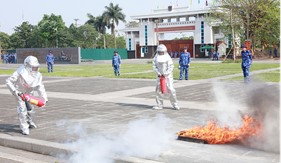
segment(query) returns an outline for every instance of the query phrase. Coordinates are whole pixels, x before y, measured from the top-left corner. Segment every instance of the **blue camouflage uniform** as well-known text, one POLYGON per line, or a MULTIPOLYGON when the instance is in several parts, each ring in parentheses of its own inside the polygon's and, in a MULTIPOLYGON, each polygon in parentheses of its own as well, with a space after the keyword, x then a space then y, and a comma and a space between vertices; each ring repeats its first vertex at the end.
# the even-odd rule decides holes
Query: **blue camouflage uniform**
POLYGON ((120 55, 116 52, 113 53, 115 53, 112 59, 112 65, 114 69, 114 73, 116 77, 117 75, 120 76, 120 69, 121 59, 120 55))
POLYGON ((242 58, 242 62, 241 65, 244 77, 244 82, 247 82, 245 83, 249 82, 250 79, 249 76, 250 75, 249 72, 250 74, 249 70, 252 63, 252 55, 250 51, 248 50, 243 50, 241 53, 242 58))
POLYGON ((215 51, 213 53, 213 60, 218 60, 219 53, 215 51))
POLYGON ((188 52, 182 52, 180 55, 179 61, 180 69, 180 75, 179 80, 182 80, 183 74, 185 70, 185 80, 188 80, 188 73, 190 61, 190 53, 188 52))
POLYGON ((54 57, 54 56, 50 51, 46 56, 46 61, 48 68, 48 72, 53 72, 54 57))

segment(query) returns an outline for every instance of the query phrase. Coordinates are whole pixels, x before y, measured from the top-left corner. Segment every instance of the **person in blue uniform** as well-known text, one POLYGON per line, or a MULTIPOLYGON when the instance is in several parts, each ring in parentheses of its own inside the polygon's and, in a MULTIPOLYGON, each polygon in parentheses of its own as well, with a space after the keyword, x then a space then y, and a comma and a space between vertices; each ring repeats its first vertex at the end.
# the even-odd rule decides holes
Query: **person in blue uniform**
POLYGON ((185 80, 188 80, 188 74, 190 63, 190 54, 191 53, 187 52, 187 48, 185 47, 183 52, 180 54, 179 63, 180 75, 179 80, 182 80, 183 79, 183 75, 185 71, 185 80))
POLYGON ((51 49, 48 54, 46 56, 46 62, 48 69, 48 73, 53 72, 54 59, 55 59, 53 54, 52 53, 51 49))
POLYGON ((214 51, 213 54, 213 60, 218 61, 218 59, 219 53, 216 51, 214 51))
POLYGON ((119 54, 118 55, 118 51, 115 50, 114 53, 114 55, 112 59, 112 67, 114 68, 114 72, 115 76, 120 76, 120 70, 121 62, 121 58, 119 54))
POLYGON ((252 55, 250 51, 246 49, 246 46, 244 45, 242 45, 242 52, 241 50, 242 61, 241 65, 243 73, 244 78, 244 82, 247 83, 250 81, 250 67, 252 64, 252 55))

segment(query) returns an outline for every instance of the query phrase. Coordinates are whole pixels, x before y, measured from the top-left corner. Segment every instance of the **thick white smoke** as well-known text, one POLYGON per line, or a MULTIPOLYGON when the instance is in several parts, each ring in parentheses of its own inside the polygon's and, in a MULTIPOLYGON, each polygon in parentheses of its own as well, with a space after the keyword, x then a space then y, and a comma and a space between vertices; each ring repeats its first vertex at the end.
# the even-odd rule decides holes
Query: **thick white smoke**
POLYGON ((232 94, 231 96, 231 92, 227 92, 227 84, 225 83, 214 83, 212 89, 216 104, 215 109, 219 111, 215 114, 217 119, 216 119, 219 124, 222 125, 227 124, 228 127, 235 128, 241 126, 242 122, 242 118, 241 113, 242 115, 245 110, 245 103, 244 105, 236 100, 240 97, 238 97, 232 94))
MULTIPOLYGON (((110 163, 114 162, 113 157, 132 156, 143 158, 156 158, 164 151, 169 148, 169 144, 171 140, 176 138, 175 133, 167 130, 170 128, 171 120, 163 115, 157 115, 156 117, 144 118, 136 120, 129 122, 126 130, 116 134, 107 136, 98 134, 93 134, 87 135, 83 134, 78 140, 70 144, 69 145, 78 152, 74 154, 68 159, 68 162, 73 163, 78 163, 82 162, 87 163, 97 162, 102 163, 110 163)), ((84 131, 81 128, 80 131, 84 131)), ((75 127, 77 132, 77 127, 75 127)), ((79 126, 79 128, 83 126, 79 126)))
POLYGON ((216 98, 217 105, 217 109, 220 110, 216 115, 217 120, 220 124, 224 124, 231 127, 240 127, 242 120, 242 115, 248 114, 256 119, 261 123, 262 127, 262 132, 260 137, 254 139, 250 139, 247 145, 258 149, 275 152, 279 152, 279 130, 279 119, 280 97, 279 87, 262 83, 253 81, 249 84, 243 84, 235 88, 240 90, 227 91, 230 83, 221 83, 213 85, 214 95, 216 98), (241 102, 241 99, 244 99, 245 102, 241 102), (239 92, 239 94, 235 94, 235 92, 239 92))

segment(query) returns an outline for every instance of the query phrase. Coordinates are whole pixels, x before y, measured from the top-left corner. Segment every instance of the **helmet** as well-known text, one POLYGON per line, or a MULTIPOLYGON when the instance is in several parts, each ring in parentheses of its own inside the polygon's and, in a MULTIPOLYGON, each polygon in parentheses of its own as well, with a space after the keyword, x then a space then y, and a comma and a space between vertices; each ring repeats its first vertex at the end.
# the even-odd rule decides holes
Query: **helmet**
POLYGON ((158 52, 167 52, 167 49, 165 45, 164 44, 160 44, 159 46, 158 44, 157 51, 158 52))
POLYGON ((28 56, 24 61, 24 65, 27 70, 31 73, 37 73, 39 69, 40 64, 39 63, 37 58, 33 56, 28 56))

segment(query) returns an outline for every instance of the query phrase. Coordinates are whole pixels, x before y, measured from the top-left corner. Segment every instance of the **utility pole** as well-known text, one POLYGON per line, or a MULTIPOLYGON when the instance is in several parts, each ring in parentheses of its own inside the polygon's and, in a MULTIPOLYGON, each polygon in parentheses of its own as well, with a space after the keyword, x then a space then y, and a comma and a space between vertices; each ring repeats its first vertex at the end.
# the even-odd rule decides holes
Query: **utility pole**
POLYGON ((75 27, 79 26, 78 25, 78 23, 76 23, 80 20, 77 18, 74 19, 75 23, 75 27))

